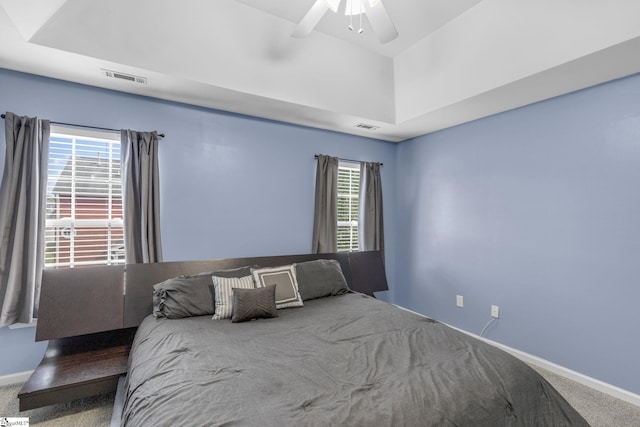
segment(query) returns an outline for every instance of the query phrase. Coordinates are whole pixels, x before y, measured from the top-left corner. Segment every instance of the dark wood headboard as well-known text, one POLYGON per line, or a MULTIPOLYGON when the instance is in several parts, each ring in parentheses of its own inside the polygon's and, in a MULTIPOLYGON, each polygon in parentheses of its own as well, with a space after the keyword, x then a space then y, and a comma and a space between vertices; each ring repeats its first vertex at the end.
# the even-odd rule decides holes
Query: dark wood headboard
POLYGON ((152 285, 174 277, 252 265, 270 267, 318 259, 335 259, 340 263, 346 280, 352 290, 370 294, 374 291, 387 289, 387 285, 382 257, 379 251, 362 252, 271 256, 263 257, 236 258, 196 261, 185 261, 52 270, 45 270, 43 274, 36 337, 36 341, 48 340, 137 327, 146 316, 152 313, 152 285))

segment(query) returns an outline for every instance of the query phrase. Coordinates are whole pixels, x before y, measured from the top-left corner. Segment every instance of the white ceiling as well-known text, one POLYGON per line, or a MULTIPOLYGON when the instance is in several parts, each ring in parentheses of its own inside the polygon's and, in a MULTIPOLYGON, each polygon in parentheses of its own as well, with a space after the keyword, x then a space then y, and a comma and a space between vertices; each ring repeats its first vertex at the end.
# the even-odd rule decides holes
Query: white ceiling
POLYGON ((390 141, 403 140, 620 77, 640 72, 640 0, 382 0, 399 33, 398 39, 381 46, 366 21, 362 36, 347 30, 348 17, 328 11, 314 32, 304 39, 291 39, 290 34, 315 0, 113 0, 106 2, 79 0, 0 0, 0 67, 127 92, 390 141), (147 77, 146 85, 105 78, 102 68, 147 77), (380 127, 370 132, 353 127, 360 122, 380 127))

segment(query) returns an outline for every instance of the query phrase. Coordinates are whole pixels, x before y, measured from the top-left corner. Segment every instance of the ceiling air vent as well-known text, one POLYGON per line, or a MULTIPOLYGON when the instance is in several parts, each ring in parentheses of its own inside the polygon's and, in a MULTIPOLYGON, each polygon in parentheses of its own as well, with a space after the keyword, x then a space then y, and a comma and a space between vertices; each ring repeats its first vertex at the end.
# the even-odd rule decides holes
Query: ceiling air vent
POLYGON ((142 84, 147 84, 147 80, 145 77, 137 76, 125 73, 110 70, 102 69, 102 71, 106 77, 111 78, 142 84))
POLYGON ((380 128, 379 126, 363 123, 359 123, 354 126, 354 127, 366 130, 369 130, 374 131, 380 128))

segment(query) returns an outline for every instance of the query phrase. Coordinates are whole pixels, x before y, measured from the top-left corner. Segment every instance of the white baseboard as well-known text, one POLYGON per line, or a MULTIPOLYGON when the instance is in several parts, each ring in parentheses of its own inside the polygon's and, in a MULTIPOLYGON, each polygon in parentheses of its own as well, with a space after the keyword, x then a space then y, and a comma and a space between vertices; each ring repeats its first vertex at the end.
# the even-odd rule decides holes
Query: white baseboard
MULTIPOLYGON (((527 363, 534 365, 571 380, 596 390, 640 407, 640 395, 631 392, 588 376, 556 364, 547 360, 507 346, 445 323, 447 326, 497 347, 509 353, 527 363)), ((423 317, 428 317, 421 314, 398 305, 397 307, 423 317)))
POLYGON ((571 380, 606 394, 640 407, 640 395, 631 392, 580 373, 554 363, 547 360, 507 346, 485 338, 470 334, 490 344, 502 349, 527 363, 534 365, 571 380))
POLYGON ((0 376, 0 386, 12 385, 14 384, 23 383, 30 377, 33 372, 33 370, 29 371, 0 376))

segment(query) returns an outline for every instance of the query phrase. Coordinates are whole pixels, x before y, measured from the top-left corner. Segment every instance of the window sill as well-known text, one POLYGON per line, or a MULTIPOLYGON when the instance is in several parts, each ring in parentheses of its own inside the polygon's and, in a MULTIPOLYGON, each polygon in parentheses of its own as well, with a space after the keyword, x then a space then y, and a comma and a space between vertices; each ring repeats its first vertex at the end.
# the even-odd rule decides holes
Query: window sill
POLYGON ((36 327, 37 323, 37 319, 34 319, 32 322, 28 323, 19 323, 13 324, 8 326, 9 329, 19 329, 32 327, 36 327))

